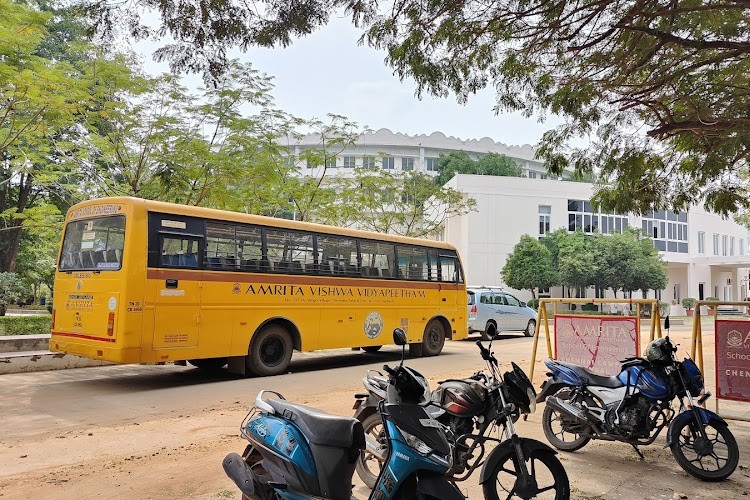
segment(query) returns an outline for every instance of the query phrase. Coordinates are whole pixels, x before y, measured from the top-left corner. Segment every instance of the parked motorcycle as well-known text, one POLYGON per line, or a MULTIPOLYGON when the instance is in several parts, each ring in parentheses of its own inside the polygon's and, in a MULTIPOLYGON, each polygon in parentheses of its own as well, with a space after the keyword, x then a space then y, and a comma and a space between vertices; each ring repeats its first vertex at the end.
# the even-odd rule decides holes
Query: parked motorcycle
MULTIPOLYGON (((569 497, 569 483, 566 472, 551 448, 540 442, 518 437, 514 424, 520 415, 534 412, 536 396, 532 385, 522 370, 512 362, 512 369, 501 377, 498 370, 498 362, 491 350, 478 341, 481 356, 488 364, 490 375, 480 371, 465 379, 442 381, 436 390, 429 393, 429 399, 422 403, 429 414, 444 426, 452 444, 453 466, 448 473, 452 481, 463 481, 484 463, 480 476, 485 498, 513 497, 532 498, 537 496, 561 499, 569 497), (503 426, 505 441, 491 437, 493 430, 503 426), (494 442, 498 445, 485 457, 487 442, 494 442)), ((357 462, 357 473, 368 486, 375 485, 389 451, 389 443, 378 413, 380 402, 386 398, 387 381, 379 371, 370 370, 362 381, 369 392, 355 395, 355 417, 363 422, 367 443, 357 462)), ((426 379, 416 371, 412 370, 425 386, 430 391, 426 379)))
POLYGON ((710 393, 701 394, 704 388, 702 374, 693 361, 687 358, 680 362, 675 359, 676 348, 668 337, 651 341, 644 358, 628 358, 622 362, 621 371, 617 376, 609 377, 592 373, 583 367, 574 364, 551 360, 544 362, 550 371, 537 401, 547 401, 542 420, 545 435, 550 443, 559 450, 574 451, 584 447, 592 438, 630 443, 642 459, 638 446, 651 444, 667 424, 667 444, 679 465, 688 473, 702 480, 717 481, 725 479, 736 469, 739 458, 738 444, 724 419, 700 406, 710 397, 710 393), (675 398, 679 399, 679 408, 677 412, 672 408, 675 398))
MULTIPOLYGON (((288 402, 279 394, 272 391, 262 391, 256 399, 255 406, 242 423, 241 433, 250 443, 242 456, 231 452, 223 461, 224 470, 240 489, 244 498, 259 499, 323 499, 351 499, 354 464, 365 443, 361 422, 356 419, 329 415, 314 409, 288 402), (263 398, 271 393, 278 398, 263 398)), ((369 496, 370 500, 393 499, 434 499, 463 500, 465 496, 444 476, 452 465, 451 448, 441 424, 429 417, 420 404, 425 396, 425 383, 403 364, 403 349, 406 344, 406 334, 398 328, 394 333, 394 342, 402 347, 402 363, 394 368, 384 366, 388 379, 386 400, 379 403, 385 436, 389 443, 389 452, 386 458, 387 467, 383 469, 369 496)))

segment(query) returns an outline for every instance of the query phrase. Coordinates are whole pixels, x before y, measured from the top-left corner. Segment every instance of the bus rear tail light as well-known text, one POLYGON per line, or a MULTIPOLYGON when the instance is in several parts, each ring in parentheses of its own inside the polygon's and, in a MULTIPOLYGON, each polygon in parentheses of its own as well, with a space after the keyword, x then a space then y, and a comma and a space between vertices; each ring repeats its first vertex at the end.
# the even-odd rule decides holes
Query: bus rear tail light
POLYGON ((112 337, 114 332, 115 316, 114 312, 110 312, 108 317, 107 328, 107 335, 111 337, 111 335, 112 337))
POLYGON ((470 318, 472 318, 472 319, 477 317, 477 306, 475 305, 473 305, 470 311, 470 318))

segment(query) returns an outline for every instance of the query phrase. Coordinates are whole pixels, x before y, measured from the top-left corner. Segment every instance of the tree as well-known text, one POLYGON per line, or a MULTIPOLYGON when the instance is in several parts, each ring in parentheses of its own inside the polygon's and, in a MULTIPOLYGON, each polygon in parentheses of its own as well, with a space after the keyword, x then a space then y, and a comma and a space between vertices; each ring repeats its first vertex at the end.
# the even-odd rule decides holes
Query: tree
POLYGON ((456 190, 436 185, 431 177, 425 174, 413 171, 400 173, 394 173, 382 170, 359 168, 354 170, 351 177, 337 177, 332 184, 337 199, 319 209, 315 216, 318 221, 343 226, 354 226, 358 228, 372 231, 416 237, 424 237, 436 233, 450 217, 463 215, 475 209, 475 200, 466 198, 456 190))
POLYGON ((185 0, 180 2, 81 0, 103 32, 111 32, 117 18, 135 35, 146 36, 154 31, 139 21, 145 6, 155 8, 161 17, 161 29, 176 41, 158 52, 177 69, 219 74, 225 63, 227 46, 285 46, 327 23, 336 9, 344 8, 363 31, 362 41, 387 52, 386 61, 400 78, 413 77, 420 93, 444 96, 454 92, 460 101, 486 86, 496 87, 498 111, 519 111, 527 115, 553 113, 567 118, 565 124, 545 135, 539 151, 553 173, 560 174, 567 165, 584 174, 597 168, 606 183, 595 197, 605 208, 623 212, 669 206, 679 211, 703 198, 708 209, 724 214, 750 207, 747 185, 738 181, 741 173, 746 172, 750 131, 747 113, 750 101, 746 76, 750 68, 748 30, 750 15, 746 2, 735 0, 658 2, 629 0, 592 2, 536 0, 515 0, 485 4, 467 0, 440 0, 426 3, 409 0, 392 3, 309 0, 265 3, 265 11, 239 1, 212 2, 185 0), (593 144, 578 148, 568 146, 575 137, 595 137, 593 144))
POLYGON ((24 291, 23 285, 18 275, 14 273, 4 272, 0 272, 0 316, 5 316, 6 312, 8 306, 13 303, 21 296, 24 291))
POLYGON ((536 299, 535 288, 548 288, 557 284, 558 276, 552 265, 551 255, 548 249, 536 239, 528 235, 523 235, 507 258, 506 262, 501 272, 503 280, 508 286, 518 290, 527 289, 531 291, 532 297, 536 299))
POLYGON ((521 176, 521 168, 511 158, 501 154, 493 153, 489 153, 474 161, 465 151, 453 151, 447 154, 440 155, 438 159, 437 168, 438 176, 434 179, 438 185, 442 186, 457 174, 468 174, 502 176, 521 176))

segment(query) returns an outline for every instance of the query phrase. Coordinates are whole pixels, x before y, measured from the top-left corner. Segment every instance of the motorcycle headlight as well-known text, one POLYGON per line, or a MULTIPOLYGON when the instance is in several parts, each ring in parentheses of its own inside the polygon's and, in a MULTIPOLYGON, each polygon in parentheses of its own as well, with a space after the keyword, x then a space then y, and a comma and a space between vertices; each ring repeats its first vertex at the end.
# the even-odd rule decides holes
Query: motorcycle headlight
POLYGON ((399 429, 405 440, 408 445, 420 453, 424 455, 429 455, 433 451, 432 448, 425 443, 420 439, 413 435, 400 429, 399 429))

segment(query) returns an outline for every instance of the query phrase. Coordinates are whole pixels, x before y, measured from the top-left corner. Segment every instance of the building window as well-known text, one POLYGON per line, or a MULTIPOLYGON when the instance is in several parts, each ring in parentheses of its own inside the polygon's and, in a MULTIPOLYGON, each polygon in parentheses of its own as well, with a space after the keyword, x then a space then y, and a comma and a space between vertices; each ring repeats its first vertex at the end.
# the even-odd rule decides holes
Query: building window
POLYGON ((727 256, 727 243, 728 237, 725 235, 723 235, 722 238, 722 256, 727 256))
POLYGON ((337 168, 337 163, 335 155, 330 157, 326 157, 325 162, 326 169, 327 168, 337 168))
POLYGON ((628 226, 628 220, 626 215, 605 213, 593 208, 589 202, 584 200, 568 200, 568 229, 572 232, 578 230, 588 233, 600 232, 603 234, 608 234, 623 233, 628 226))
POLYGON ((735 237, 731 236, 730 239, 729 254, 730 256, 734 256, 735 252, 735 237))
POLYGON ((364 156, 362 160, 362 164, 363 168, 374 168, 376 167, 375 158, 370 156, 364 156))
POLYGON ((714 233, 713 236, 713 255, 718 257, 719 253, 719 234, 714 233))
POLYGON ((344 156, 343 159, 343 167, 346 168, 355 168, 355 156, 344 156))
POLYGON ((296 157, 292 155, 290 155, 284 157, 284 162, 285 166, 290 167, 294 167, 297 161, 296 157))
POLYGON ((395 168, 395 161, 394 157, 388 156, 384 156, 382 159, 382 168, 385 169, 391 170, 395 168))
POLYGON ((528 178, 533 179, 537 178, 537 172, 532 171, 528 171, 528 178))
POLYGON ((414 158, 402 158, 401 165, 402 170, 413 170, 414 168, 414 158))
POLYGON ((542 179, 546 179, 548 178, 547 174, 545 174, 541 173, 540 175, 539 173, 539 178, 542 179))
POLYGON ((437 171, 438 162, 438 158, 425 158, 425 167, 427 171, 437 171))
POLYGON ((539 205, 539 236, 543 236, 547 235, 550 231, 551 206, 539 205))
POLYGON ((687 213, 677 213, 670 211, 654 211, 642 218, 642 225, 643 235, 651 237, 654 241, 655 247, 662 251, 684 253, 688 252, 688 236, 687 213))
POLYGON ((705 254, 705 232, 700 231, 702 232, 698 232, 698 253, 701 254, 705 254))

